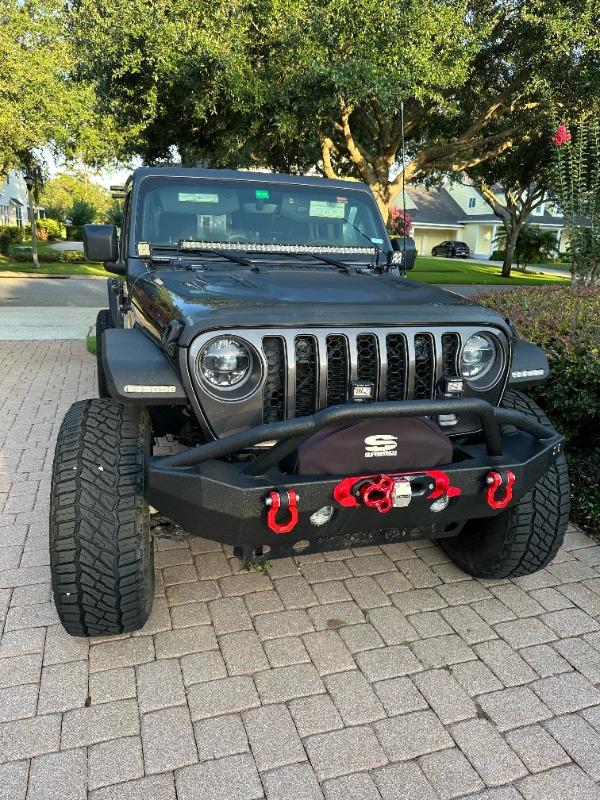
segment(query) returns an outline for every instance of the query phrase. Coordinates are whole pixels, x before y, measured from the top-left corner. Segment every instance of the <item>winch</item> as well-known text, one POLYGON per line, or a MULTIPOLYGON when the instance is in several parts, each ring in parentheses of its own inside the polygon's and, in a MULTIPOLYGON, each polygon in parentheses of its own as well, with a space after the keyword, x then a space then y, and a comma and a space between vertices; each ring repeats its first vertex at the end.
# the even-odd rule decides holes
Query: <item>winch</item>
POLYGON ((444 510, 451 498, 461 494, 461 488, 450 485, 450 480, 447 474, 439 470, 423 471, 424 472, 384 474, 344 478, 335 488, 333 494, 334 500, 344 507, 356 507, 362 505, 375 509, 381 513, 387 513, 394 508, 402 508, 408 506, 414 497, 425 496, 427 500, 435 501, 431 510, 444 510), (447 502, 439 502, 442 498, 447 502))

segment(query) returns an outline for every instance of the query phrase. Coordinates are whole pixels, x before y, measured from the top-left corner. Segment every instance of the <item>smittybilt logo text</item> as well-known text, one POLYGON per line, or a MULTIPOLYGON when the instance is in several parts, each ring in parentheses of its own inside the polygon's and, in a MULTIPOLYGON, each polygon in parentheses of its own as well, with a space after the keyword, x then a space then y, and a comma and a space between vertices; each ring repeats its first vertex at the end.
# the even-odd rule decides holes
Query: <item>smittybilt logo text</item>
POLYGON ((374 457, 397 456, 397 437, 389 434, 379 434, 367 437, 364 439, 365 447, 365 457, 368 458, 374 457))

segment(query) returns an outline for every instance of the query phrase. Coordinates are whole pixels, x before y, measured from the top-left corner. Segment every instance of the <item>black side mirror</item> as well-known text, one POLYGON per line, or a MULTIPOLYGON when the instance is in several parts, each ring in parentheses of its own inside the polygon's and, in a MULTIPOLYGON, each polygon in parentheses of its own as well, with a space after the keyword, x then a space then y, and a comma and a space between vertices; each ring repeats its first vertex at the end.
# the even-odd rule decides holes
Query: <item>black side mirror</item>
POLYGON ((395 253, 403 253, 404 257, 402 266, 404 270, 409 270, 413 269, 417 253, 415 243, 413 237, 391 237, 392 251, 395 253))
POLYGON ((83 226, 83 235, 84 251, 86 259, 90 261, 111 262, 117 262, 119 258, 118 238, 115 226, 111 224, 87 224, 83 226))

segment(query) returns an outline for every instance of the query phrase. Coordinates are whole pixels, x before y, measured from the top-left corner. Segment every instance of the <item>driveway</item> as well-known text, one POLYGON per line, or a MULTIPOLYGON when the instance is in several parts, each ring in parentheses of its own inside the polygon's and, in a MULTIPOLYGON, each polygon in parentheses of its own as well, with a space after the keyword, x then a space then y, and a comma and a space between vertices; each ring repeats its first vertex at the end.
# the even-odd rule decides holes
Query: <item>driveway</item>
POLYGON ((95 394, 94 360, 79 341, 27 342, 0 342, 0 798, 14 800, 259 800, 443 800, 460 797, 484 800, 598 800, 600 772, 600 547, 572 528, 554 564, 532 576, 512 580, 476 581, 455 567, 437 546, 425 540, 272 562, 265 571, 240 572, 230 550, 203 539, 189 539, 177 529, 163 529, 156 541, 157 588, 153 614, 142 631, 108 640, 69 638, 58 623, 50 593, 47 544, 48 495, 54 439, 69 403, 95 394))
POLYGON ((78 278, 61 279, 57 278, 42 278, 13 277, 0 279, 0 340, 83 339, 95 322, 98 310, 107 304, 106 281, 102 279, 78 278))

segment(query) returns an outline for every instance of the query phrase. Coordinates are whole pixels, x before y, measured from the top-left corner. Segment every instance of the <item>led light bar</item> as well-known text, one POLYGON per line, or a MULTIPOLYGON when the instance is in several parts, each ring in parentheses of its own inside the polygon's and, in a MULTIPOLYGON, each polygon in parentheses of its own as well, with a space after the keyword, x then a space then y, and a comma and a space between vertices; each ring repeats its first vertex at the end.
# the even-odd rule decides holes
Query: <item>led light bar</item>
POLYGON ((217 250, 232 251, 278 253, 319 254, 359 254, 373 255, 380 251, 376 244, 371 247, 319 246, 309 245, 289 245, 262 243, 211 242, 203 241, 181 240, 178 245, 180 250, 196 251, 200 250, 213 251, 217 250))
POLYGON ((530 370, 514 371, 513 370, 511 374, 512 378, 517 378, 536 377, 543 376, 546 372, 542 369, 532 369, 530 370))
POLYGON ((130 384, 124 386, 124 391, 127 393, 161 394, 168 393, 168 394, 177 392, 177 387, 173 385, 128 385, 130 384))

